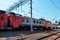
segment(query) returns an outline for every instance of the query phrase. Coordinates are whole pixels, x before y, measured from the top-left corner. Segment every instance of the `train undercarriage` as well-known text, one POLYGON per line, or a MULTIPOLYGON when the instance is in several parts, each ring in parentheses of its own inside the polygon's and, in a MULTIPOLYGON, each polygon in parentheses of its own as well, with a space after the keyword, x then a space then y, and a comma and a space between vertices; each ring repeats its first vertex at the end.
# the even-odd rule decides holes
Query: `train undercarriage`
MULTIPOLYGON (((13 28, 13 26, 5 28, 0 28, 0 30, 8 30, 6 31, 10 30, 14 30, 18 31, 16 30, 25 31, 30 31, 31 27, 29 26, 25 26, 27 25, 23 26, 19 26, 19 28, 13 28)), ((50 26, 49 28, 48 28, 41 26, 33 26, 33 30, 35 31, 36 30, 51 30, 50 26)))

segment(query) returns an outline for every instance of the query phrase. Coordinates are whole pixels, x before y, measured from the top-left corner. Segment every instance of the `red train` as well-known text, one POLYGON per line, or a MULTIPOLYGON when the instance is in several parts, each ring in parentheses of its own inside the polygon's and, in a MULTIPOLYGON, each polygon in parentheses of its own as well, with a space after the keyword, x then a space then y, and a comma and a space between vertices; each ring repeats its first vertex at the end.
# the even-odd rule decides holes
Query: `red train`
MULTIPOLYGON (((12 12, 11 12, 7 14, 5 11, 1 10, 0 11, 0 29, 9 29, 7 28, 11 29, 9 28, 16 29, 21 29, 19 30, 23 29, 27 29, 25 28, 30 29, 31 21, 30 22, 30 17, 23 17, 22 15, 18 15, 12 12)), ((46 29, 53 27, 51 25, 53 24, 49 21, 47 21, 43 19, 39 19, 31 18, 33 19, 32 24, 33 22, 33 28, 38 28, 36 29, 43 28, 48 28, 46 29)))

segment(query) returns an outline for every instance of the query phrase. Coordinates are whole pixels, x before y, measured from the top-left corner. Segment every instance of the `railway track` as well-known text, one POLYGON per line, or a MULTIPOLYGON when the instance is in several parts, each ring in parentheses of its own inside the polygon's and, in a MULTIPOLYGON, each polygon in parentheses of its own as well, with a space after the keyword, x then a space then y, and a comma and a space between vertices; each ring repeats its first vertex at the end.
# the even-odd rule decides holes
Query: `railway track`
POLYGON ((51 40, 53 40, 53 39, 56 40, 56 39, 59 39, 60 36, 60 31, 56 31, 56 32, 55 31, 54 32, 52 31, 51 33, 47 31, 47 32, 43 32, 43 33, 37 33, 37 34, 28 35, 27 37, 23 38, 22 40, 49 40, 49 36, 51 40), (41 38, 39 38, 40 36, 41 38), (54 37, 56 38, 54 39, 54 37), (56 35, 56 37, 55 36, 56 35), (52 37, 52 39, 51 38, 52 37), (52 36, 53 36, 53 37, 52 36))
POLYGON ((39 33, 28 36, 22 39, 23 40, 58 40, 59 39, 60 40, 60 31, 55 31, 57 32, 53 31, 55 32, 52 31, 51 33, 47 31, 48 32, 39 33))
POLYGON ((40 30, 38 31, 31 32, 27 31, 22 32, 18 31, 13 31, 7 32, 9 31, 5 32, 0 32, 1 35, 2 33, 2 35, 3 40, 4 40, 3 36, 4 37, 6 38, 4 39, 11 40, 58 40, 59 39, 60 40, 60 29, 59 31, 57 30, 50 30, 48 31, 44 30, 40 30), (21 33, 23 36, 21 38, 21 33), (19 35, 18 36, 18 34, 19 34, 19 35), (4 36, 4 35, 5 35, 6 36, 4 36), (11 35, 11 36, 10 37, 10 35, 11 35))
POLYGON ((60 32, 59 32, 52 34, 42 37, 36 40, 58 40, 60 37, 60 32))

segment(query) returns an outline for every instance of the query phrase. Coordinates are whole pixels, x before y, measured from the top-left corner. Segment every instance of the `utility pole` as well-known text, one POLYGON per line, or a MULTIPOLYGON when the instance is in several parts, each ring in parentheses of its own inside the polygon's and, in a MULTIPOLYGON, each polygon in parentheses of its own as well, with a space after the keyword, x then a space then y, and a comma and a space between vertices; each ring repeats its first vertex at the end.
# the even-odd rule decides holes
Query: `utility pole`
POLYGON ((32 0, 30 0, 30 8, 31 20, 31 24, 30 31, 34 32, 33 31, 33 27, 32 18, 32 0))

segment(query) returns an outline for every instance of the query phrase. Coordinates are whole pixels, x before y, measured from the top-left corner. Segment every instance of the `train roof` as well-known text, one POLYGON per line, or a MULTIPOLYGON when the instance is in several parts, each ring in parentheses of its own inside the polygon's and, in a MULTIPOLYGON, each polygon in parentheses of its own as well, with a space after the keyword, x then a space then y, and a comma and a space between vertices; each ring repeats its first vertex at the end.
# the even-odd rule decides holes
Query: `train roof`
POLYGON ((45 19, 41 18, 38 19, 40 20, 47 21, 45 19))
POLYGON ((15 15, 17 13, 11 12, 8 14, 15 15))
POLYGON ((0 10, 0 13, 4 13, 3 14, 7 12, 3 10, 0 10))
POLYGON ((21 14, 13 13, 15 12, 11 12, 8 14, 15 16, 22 17, 22 15, 21 14))
POLYGON ((21 16, 19 17, 23 16, 20 14, 16 14, 16 16, 21 16))

